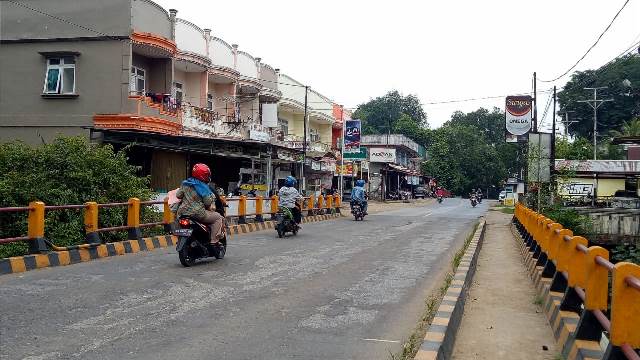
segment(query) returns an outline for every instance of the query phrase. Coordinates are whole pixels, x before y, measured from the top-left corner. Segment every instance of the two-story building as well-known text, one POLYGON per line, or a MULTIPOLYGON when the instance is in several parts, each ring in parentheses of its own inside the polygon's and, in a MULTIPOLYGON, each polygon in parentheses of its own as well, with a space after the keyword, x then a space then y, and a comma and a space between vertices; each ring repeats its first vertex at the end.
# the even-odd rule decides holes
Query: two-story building
MULTIPOLYGON (((294 164, 300 162, 301 147, 293 138, 272 136, 278 132, 263 125, 278 126, 278 118, 289 119, 294 136, 302 135, 299 96, 282 96, 279 84, 283 79, 278 71, 260 59, 215 36, 214 32, 177 17, 177 10, 166 10, 150 0, 52 0, 46 1, 26 0, 18 3, 2 1, 0 15, 0 79, 0 141, 19 139, 36 144, 50 141, 57 135, 83 135, 96 142, 113 144, 117 148, 129 145, 130 162, 140 167, 142 175, 150 175, 152 187, 160 192, 175 188, 187 175, 192 163, 202 161, 212 165, 214 182, 228 190, 252 184, 265 191, 286 175, 297 174, 294 164), (262 111, 268 105, 282 113, 262 111), (292 113, 285 107, 293 104, 292 113)), ((308 106, 308 154, 314 158, 314 150, 330 143, 333 117, 308 106)), ((332 104, 327 98, 311 90, 308 94, 317 109, 330 109, 332 104), (319 103, 318 99, 329 102, 329 106, 319 103)))
POLYGON ((400 191, 412 191, 415 186, 419 185, 422 176, 420 166, 425 158, 425 148, 401 134, 384 135, 363 135, 361 139, 361 146, 367 147, 368 157, 368 183, 370 196, 377 198, 386 199, 388 195, 400 191))

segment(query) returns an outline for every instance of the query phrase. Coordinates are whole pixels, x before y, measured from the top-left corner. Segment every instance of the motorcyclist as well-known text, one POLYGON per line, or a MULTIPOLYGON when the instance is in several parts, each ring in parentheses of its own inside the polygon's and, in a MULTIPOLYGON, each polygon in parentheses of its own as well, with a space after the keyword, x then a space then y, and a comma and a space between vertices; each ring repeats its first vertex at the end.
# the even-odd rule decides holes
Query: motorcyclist
POLYGON ((300 208, 296 205, 296 201, 303 198, 295 187, 298 181, 292 176, 288 176, 285 180, 284 186, 279 189, 278 193, 279 203, 279 207, 284 207, 288 208, 291 212, 293 216, 294 220, 298 225, 301 230, 302 228, 300 225, 302 221, 302 214, 300 208))
POLYGON ((436 190, 436 197, 439 198, 444 198, 444 189, 442 187, 438 186, 436 190))
POLYGON ((181 200, 177 213, 178 217, 185 216, 189 217, 201 223, 209 225, 211 230, 211 237, 210 242, 215 245, 224 236, 222 230, 224 223, 224 217, 219 213, 211 209, 215 204, 215 196, 208 184, 211 180, 211 170, 206 164, 198 163, 192 167, 191 177, 184 180, 176 193, 176 197, 181 200))
POLYGON ((365 181, 361 179, 356 181, 355 185, 352 190, 351 195, 351 199, 350 204, 352 208, 355 203, 358 203, 361 207, 365 216, 369 213, 367 213, 368 203, 366 197, 366 193, 364 189, 365 181))

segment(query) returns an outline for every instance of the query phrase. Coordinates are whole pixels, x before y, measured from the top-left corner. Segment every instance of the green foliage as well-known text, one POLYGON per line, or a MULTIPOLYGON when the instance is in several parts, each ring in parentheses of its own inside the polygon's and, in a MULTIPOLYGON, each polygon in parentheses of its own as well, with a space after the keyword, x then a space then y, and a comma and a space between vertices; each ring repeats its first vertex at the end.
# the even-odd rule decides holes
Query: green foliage
MULTIPOLYGON (((556 138, 556 159, 579 160, 588 160, 593 159, 593 145, 592 141, 583 137, 578 137, 572 141, 562 138, 556 138)), ((621 146, 612 144, 610 139, 606 138, 598 142, 598 159, 615 160, 623 159, 623 150, 621 146)))
POLYGON ((383 134, 393 130, 396 124, 403 114, 408 116, 415 124, 418 128, 428 128, 427 117, 418 98, 414 95, 410 95, 404 96, 397 91, 393 90, 383 96, 375 98, 364 104, 359 105, 352 118, 362 120, 362 130, 364 134, 383 134))
POLYGON ((611 130, 609 134, 613 137, 632 137, 630 136, 636 137, 640 136, 640 117, 636 117, 631 120, 624 122, 620 130, 611 130))
POLYGON ((401 114, 400 118, 396 121, 394 127, 393 132, 397 133, 402 134, 413 140, 417 143, 425 146, 431 142, 431 130, 423 127, 420 127, 417 122, 412 119, 409 115, 405 114, 401 114))
POLYGON ((480 187, 484 189, 494 186, 499 188, 504 180, 512 174, 518 172, 521 166, 520 148, 515 144, 507 144, 504 140, 504 114, 498 108, 490 112, 483 108, 467 114, 460 112, 454 113, 451 120, 444 124, 441 128, 431 131, 431 142, 428 149, 429 159, 423 166, 424 173, 437 178, 440 184, 457 194, 467 194, 471 189, 480 187))
MULTIPOLYGON (((32 201, 42 201, 48 205, 82 204, 88 201, 94 201, 99 203, 118 202, 125 202, 133 196, 147 201, 152 195, 147 178, 137 177, 135 167, 128 165, 125 151, 115 152, 110 145, 100 146, 89 143, 86 139, 79 137, 59 137, 54 142, 37 147, 32 147, 20 142, 0 144, 0 190, 0 207, 25 206, 32 201)), ((84 235, 82 210, 57 210, 46 212, 45 236, 56 244, 62 246, 82 243, 84 235)), ((0 238, 26 235, 26 214, 22 213, 0 214, 0 238)), ((100 227, 126 225, 126 208, 101 208, 99 216, 100 227)), ((24 254, 27 248, 23 243, 0 246, 0 258, 10 256, 24 254)), ((141 220, 150 222, 159 215, 145 206, 141 220)), ((123 233, 105 235, 107 240, 119 240, 123 238, 123 233)))
POLYGON ((634 263, 640 265, 640 246, 636 244, 620 244, 611 250, 611 258, 613 263, 622 262, 629 262, 634 263))
POLYGON ((629 121, 640 114, 640 57, 629 55, 604 66, 599 69, 580 72, 576 72, 558 95, 560 106, 560 113, 572 110, 571 119, 579 121, 569 127, 571 134, 583 137, 592 138, 593 126, 593 111, 591 107, 579 101, 593 98, 593 91, 583 89, 587 87, 594 87, 607 86, 608 88, 599 92, 598 97, 602 99, 613 99, 614 101, 604 103, 598 110, 598 133, 606 134, 613 130, 621 129, 625 121, 629 121))
POLYGON ((554 205, 554 206, 543 209, 542 213, 549 218, 560 224, 565 228, 573 231, 574 235, 587 237, 589 235, 593 233, 593 223, 589 216, 578 213, 575 209, 562 207, 561 205, 554 205))

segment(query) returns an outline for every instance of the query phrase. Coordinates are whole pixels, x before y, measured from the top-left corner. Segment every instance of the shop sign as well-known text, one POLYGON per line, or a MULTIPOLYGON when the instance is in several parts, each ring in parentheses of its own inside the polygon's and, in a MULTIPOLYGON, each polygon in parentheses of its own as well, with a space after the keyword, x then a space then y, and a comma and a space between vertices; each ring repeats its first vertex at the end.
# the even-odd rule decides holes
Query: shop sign
POLYGON ((342 174, 344 176, 351 176, 354 174, 358 174, 358 166, 350 163, 348 164, 344 164, 343 166, 337 165, 336 164, 335 170, 335 174, 338 175, 342 174))
POLYGON ((396 163, 396 148, 371 148, 369 152, 370 157, 369 160, 370 162, 385 163, 396 163))
POLYGON ((278 150, 277 153, 277 158, 281 160, 283 160, 295 162, 300 161, 302 157, 302 155, 298 155, 294 153, 282 150, 278 150))
POLYGON ((251 190, 266 191, 267 189, 267 185, 265 184, 241 184, 240 187, 241 190, 251 190))
POLYGON ((345 151, 344 155, 344 159, 367 160, 367 148, 365 147, 360 147, 360 148, 359 152, 351 153, 353 152, 347 152, 345 151))
POLYGON ((320 171, 321 169, 321 163, 316 161, 311 161, 311 166, 312 170, 316 171, 320 171))
POLYGON ((269 142, 270 140, 270 135, 266 132, 250 129, 249 132, 249 138, 252 140, 264 142, 269 142))
POLYGON ((344 153, 358 153, 360 149, 361 133, 361 120, 349 120, 345 122, 344 147, 344 153))
POLYGON ((505 111, 505 123, 506 137, 508 142, 513 142, 520 141, 519 136, 527 134, 531 130, 532 120, 532 100, 531 96, 509 96, 506 98, 505 111))

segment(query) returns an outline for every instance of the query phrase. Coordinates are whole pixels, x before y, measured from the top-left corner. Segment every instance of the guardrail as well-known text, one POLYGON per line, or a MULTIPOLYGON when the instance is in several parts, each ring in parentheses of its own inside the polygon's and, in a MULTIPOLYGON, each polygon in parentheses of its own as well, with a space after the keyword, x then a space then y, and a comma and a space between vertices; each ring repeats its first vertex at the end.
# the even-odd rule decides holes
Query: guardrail
MULTIPOLYGON (((27 235, 7 238, 0 238, 0 245, 18 242, 27 242, 29 246, 29 252, 33 254, 42 253, 50 250, 62 251, 89 246, 96 246, 104 243, 99 234, 107 232, 126 231, 130 240, 142 238, 141 230, 148 227, 163 226, 166 232, 170 231, 171 225, 174 221, 174 214, 171 210, 167 198, 161 201, 141 201, 136 198, 131 198, 127 202, 99 204, 95 202, 89 202, 79 205, 62 205, 48 206, 39 201, 32 202, 26 207, 12 207, 0 208, 0 213, 27 213, 27 235), (45 220, 47 211, 59 211, 61 210, 82 210, 84 219, 85 244, 65 247, 59 247, 45 237, 45 220), (127 218, 126 225, 99 228, 99 222, 100 208, 127 208, 127 218), (162 204, 162 221, 147 223, 140 223, 141 206, 157 206, 162 204)), ((241 196, 237 198, 223 198, 224 202, 230 206, 231 211, 227 214, 227 218, 237 218, 239 224, 246 224, 249 217, 253 217, 255 222, 264 222, 264 214, 269 214, 273 219, 278 210, 278 197, 276 196, 266 199, 260 196, 253 198, 241 196)), ((305 198, 305 210, 311 215, 339 212, 341 201, 339 196, 316 197, 311 196, 305 198)))
POLYGON ((573 236, 573 232, 550 219, 518 203, 515 210, 514 220, 528 250, 530 259, 538 266, 542 267, 542 278, 550 279, 549 291, 563 293, 560 310, 579 314, 579 320, 573 338, 577 341, 593 341, 599 344, 605 331, 608 335, 609 344, 602 358, 608 360, 619 359, 640 360, 637 351, 640 347, 640 265, 624 262, 614 264, 609 261, 609 251, 599 246, 588 246, 588 240, 580 236, 573 236), (609 308, 609 294, 611 298, 611 303, 609 308))

